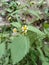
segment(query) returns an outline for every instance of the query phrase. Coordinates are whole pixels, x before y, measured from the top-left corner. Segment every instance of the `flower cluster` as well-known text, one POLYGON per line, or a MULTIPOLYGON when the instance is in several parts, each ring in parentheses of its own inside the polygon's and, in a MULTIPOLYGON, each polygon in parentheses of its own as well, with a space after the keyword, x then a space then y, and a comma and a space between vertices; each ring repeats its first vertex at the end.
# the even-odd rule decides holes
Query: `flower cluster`
MULTIPOLYGON (((28 29, 27 25, 24 25, 24 27, 23 25, 21 29, 24 34, 26 34, 28 30, 28 29)), ((17 29, 15 27, 13 30, 13 34, 14 36, 18 34, 17 29)))

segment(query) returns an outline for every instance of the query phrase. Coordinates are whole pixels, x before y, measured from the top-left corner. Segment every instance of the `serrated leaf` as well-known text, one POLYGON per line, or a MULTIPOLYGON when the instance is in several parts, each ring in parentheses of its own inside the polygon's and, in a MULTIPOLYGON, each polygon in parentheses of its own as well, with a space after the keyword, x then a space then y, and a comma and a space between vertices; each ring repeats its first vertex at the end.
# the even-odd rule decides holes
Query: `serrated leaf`
POLYGON ((24 37, 26 36, 21 35, 17 37, 15 37, 12 41, 12 42, 9 46, 11 50, 11 56, 13 63, 13 64, 17 63, 23 59, 23 56, 24 58, 27 53, 28 53, 29 49, 29 42, 28 38, 24 37))

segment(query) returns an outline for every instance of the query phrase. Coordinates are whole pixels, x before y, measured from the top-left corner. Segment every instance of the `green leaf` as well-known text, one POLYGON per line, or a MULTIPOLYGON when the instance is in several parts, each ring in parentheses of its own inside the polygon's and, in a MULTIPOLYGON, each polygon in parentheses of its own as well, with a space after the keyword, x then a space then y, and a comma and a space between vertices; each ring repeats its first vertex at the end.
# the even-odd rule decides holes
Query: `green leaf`
POLYGON ((43 53, 41 49, 39 48, 37 48, 40 54, 40 57, 39 55, 41 62, 42 60, 42 65, 49 65, 49 62, 47 62, 46 58, 43 53))
POLYGON ((28 36, 30 40, 30 44, 32 45, 37 38, 37 37, 36 33, 32 32, 33 31, 28 31, 27 36, 28 36))
POLYGON ((5 2, 7 0, 1 0, 0 2, 5 2))
POLYGON ((49 57, 49 45, 44 45, 43 49, 46 56, 49 57))
POLYGON ((49 38, 49 28, 45 29, 44 30, 44 31, 47 37, 49 38))
POLYGON ((39 37, 44 38, 45 36, 45 34, 35 27, 33 26, 28 26, 28 30, 29 30, 37 34, 39 37))
POLYGON ((5 54, 5 45, 6 44, 2 43, 0 45, 0 59, 2 56, 3 55, 5 54))
POLYGON ((49 63, 45 62, 44 61, 42 65, 49 65, 49 63))
POLYGON ((13 7, 11 6, 16 7, 17 7, 16 2, 12 1, 11 0, 9 7, 13 7))
POLYGON ((40 0, 38 3, 38 5, 39 7, 43 5, 44 1, 45 0, 40 0))
POLYGON ((11 15, 15 14, 19 14, 21 10, 18 10, 14 11, 11 15))
POLYGON ((11 44, 9 46, 11 50, 11 57, 13 61, 13 64, 17 63, 23 59, 23 56, 24 58, 27 53, 28 53, 29 49, 29 42, 28 38, 22 35, 21 35, 17 37, 13 37, 15 38, 13 39, 11 44))
POLYGON ((49 28, 49 24, 47 23, 45 23, 44 26, 44 28, 49 28))
POLYGON ((9 7, 8 9, 6 8, 5 10, 10 13, 13 11, 13 9, 12 11, 9 7))
POLYGON ((40 19, 40 16, 41 12, 40 11, 28 10, 27 11, 27 12, 35 16, 39 19, 40 19))
POLYGON ((12 22, 11 25, 18 28, 21 28, 21 24, 18 22, 12 22))

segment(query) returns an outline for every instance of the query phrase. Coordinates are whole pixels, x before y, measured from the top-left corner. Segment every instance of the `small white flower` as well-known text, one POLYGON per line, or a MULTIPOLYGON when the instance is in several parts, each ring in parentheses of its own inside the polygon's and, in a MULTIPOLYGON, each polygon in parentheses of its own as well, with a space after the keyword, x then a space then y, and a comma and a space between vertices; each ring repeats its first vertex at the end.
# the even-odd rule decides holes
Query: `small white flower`
POLYGON ((15 27, 13 30, 13 33, 17 32, 17 29, 15 27))
POLYGON ((15 27, 13 30, 12 36, 16 36, 17 34, 17 29, 15 27))
POLYGON ((22 31, 25 33, 27 33, 28 29, 27 25, 25 25, 22 27, 22 31))

